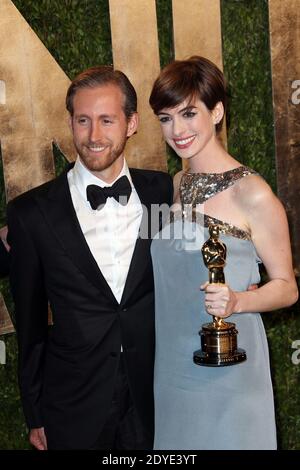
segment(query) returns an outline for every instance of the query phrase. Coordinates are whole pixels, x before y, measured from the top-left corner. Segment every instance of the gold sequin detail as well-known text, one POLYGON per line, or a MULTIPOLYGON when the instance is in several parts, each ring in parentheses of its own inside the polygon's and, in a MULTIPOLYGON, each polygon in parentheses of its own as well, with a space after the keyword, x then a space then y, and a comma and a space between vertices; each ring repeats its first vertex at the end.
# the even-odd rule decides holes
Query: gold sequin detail
POLYGON ((211 217, 207 215, 204 215, 204 226, 207 227, 213 224, 217 224, 219 227, 219 233, 230 235, 237 238, 245 240, 251 240, 251 234, 246 231, 239 228, 231 224, 227 223, 215 218, 211 217))
MULTIPOLYGON (((207 200, 230 187, 238 180, 250 174, 258 174, 253 170, 244 166, 239 167, 222 173, 184 173, 180 183, 180 195, 182 207, 183 209, 185 205, 192 205, 193 209, 190 213, 192 221, 195 221, 196 217, 195 206, 198 204, 204 204, 207 200)), ((247 240, 251 240, 251 235, 247 232, 233 225, 204 214, 204 226, 207 227, 212 224, 217 224, 219 227, 220 233, 231 235, 237 238, 247 240)), ((183 212, 183 217, 185 218, 184 210, 183 212)))

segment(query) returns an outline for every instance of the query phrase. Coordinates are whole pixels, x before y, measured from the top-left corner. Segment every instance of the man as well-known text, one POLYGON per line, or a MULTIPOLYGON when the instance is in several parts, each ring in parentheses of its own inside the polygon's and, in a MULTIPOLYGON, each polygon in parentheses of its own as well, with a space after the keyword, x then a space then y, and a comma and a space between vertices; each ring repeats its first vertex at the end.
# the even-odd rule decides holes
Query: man
POLYGON ((70 115, 70 124, 78 157, 74 166, 56 179, 24 194, 8 204, 9 241, 11 246, 11 285, 16 307, 16 316, 19 351, 19 378, 23 406, 27 424, 30 429, 30 442, 39 449, 146 449, 152 447, 153 431, 153 398, 152 391, 154 348, 154 309, 152 265, 150 255, 151 238, 143 239, 138 236, 141 225, 149 222, 150 204, 170 204, 172 199, 172 185, 170 177, 162 172, 128 169, 124 156, 125 141, 136 132, 138 122, 136 93, 128 78, 121 72, 106 66, 90 68, 78 76, 69 87, 66 102, 70 115), (48 302, 52 311, 53 324, 48 330, 48 302))
POLYGON ((8 276, 9 272, 9 248, 6 241, 7 233, 7 227, 2 227, 0 230, 0 277, 8 276))

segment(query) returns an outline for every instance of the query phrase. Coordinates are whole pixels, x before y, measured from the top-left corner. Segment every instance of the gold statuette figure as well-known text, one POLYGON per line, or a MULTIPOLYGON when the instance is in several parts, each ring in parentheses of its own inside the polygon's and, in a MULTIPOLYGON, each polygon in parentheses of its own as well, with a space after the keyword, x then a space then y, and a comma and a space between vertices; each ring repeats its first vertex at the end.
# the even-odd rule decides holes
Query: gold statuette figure
MULTIPOLYGON (((224 366, 231 365, 242 362, 246 360, 246 354, 244 350, 237 348, 237 336, 238 332, 234 323, 227 323, 221 318, 213 316, 213 322, 204 324, 199 334, 201 338, 201 349, 194 352, 194 362, 199 365, 208 366, 224 366)), ((219 240, 219 228, 216 224, 209 227, 210 238, 203 244, 202 250, 202 254, 204 262, 209 271, 209 283, 218 284, 225 284, 224 267, 226 263, 226 245, 219 240)))

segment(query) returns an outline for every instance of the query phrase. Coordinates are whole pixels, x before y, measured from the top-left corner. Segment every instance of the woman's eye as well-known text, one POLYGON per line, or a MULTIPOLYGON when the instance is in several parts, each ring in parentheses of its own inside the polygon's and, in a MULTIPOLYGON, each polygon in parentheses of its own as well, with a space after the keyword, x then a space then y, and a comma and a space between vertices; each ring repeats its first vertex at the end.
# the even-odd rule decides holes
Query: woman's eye
POLYGON ((196 114, 197 113, 190 111, 188 111, 184 113, 183 116, 187 118, 193 118, 196 114))
POLYGON ((163 116, 159 118, 159 120, 161 123, 165 123, 169 121, 171 119, 167 116, 163 116))

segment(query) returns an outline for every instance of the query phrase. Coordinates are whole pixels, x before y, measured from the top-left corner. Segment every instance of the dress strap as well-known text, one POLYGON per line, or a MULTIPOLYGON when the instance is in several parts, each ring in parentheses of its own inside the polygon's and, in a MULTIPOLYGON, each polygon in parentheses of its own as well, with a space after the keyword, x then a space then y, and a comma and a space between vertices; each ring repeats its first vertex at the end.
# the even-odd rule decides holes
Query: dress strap
POLYGON ((245 166, 240 166, 240 167, 221 173, 184 173, 181 179, 180 186, 180 196, 182 204, 190 204, 194 206, 197 204, 202 204, 210 198, 232 186, 236 181, 250 174, 258 174, 257 172, 245 166))

